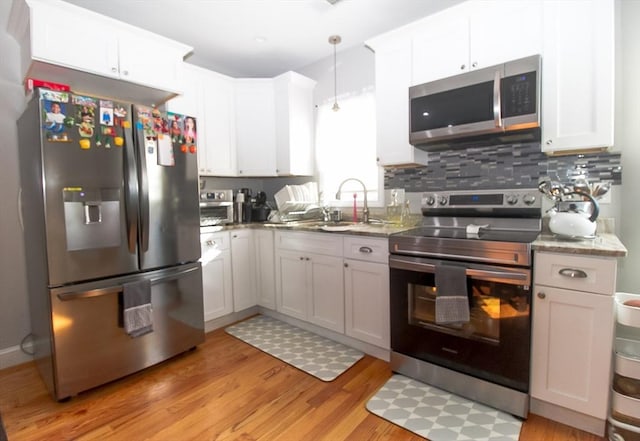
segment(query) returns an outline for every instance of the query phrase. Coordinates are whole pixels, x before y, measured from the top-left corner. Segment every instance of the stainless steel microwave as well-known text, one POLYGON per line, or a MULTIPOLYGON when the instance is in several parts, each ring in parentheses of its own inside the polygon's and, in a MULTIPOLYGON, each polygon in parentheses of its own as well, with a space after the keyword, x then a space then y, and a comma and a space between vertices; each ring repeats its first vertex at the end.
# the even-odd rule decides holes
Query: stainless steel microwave
POLYGON ((540 139, 540 109, 541 57, 536 55, 415 86, 409 88, 410 107, 410 143, 424 150, 437 150, 453 145, 462 145, 466 142, 499 141, 540 139))

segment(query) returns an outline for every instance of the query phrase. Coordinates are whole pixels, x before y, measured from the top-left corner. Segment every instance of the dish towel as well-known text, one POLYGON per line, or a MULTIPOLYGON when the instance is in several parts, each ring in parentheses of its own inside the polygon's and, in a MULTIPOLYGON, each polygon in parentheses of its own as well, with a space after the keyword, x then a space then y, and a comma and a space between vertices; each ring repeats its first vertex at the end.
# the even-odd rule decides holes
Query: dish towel
POLYGON ((125 332, 132 337, 138 337, 153 331, 151 296, 151 287, 149 279, 144 279, 139 281, 123 284, 123 323, 125 332))
POLYGON ((440 324, 465 323, 469 321, 470 317, 466 272, 466 267, 457 265, 449 265, 440 263, 435 266, 436 303, 435 306, 436 318, 435 323, 440 324))

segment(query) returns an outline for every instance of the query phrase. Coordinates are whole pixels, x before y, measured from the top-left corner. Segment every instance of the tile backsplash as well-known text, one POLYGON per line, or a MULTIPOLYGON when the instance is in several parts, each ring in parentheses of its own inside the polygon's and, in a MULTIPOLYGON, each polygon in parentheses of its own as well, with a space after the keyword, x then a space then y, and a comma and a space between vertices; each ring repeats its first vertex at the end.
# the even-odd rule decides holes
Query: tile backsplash
POLYGON ((408 192, 417 192, 462 189, 487 189, 537 187, 539 178, 546 177, 566 183, 571 181, 572 177, 582 175, 591 182, 608 181, 615 185, 620 185, 622 177, 621 158, 620 153, 604 153, 550 157, 541 152, 539 142, 517 144, 509 144, 430 153, 428 165, 408 168, 385 167, 384 178, 384 189, 403 188, 408 192))

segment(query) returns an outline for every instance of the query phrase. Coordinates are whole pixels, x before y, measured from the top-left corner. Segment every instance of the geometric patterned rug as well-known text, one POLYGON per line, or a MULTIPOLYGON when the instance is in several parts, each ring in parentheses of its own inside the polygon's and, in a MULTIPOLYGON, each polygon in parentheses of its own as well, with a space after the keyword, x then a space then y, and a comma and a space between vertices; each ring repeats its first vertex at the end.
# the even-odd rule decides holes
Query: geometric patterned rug
POLYGON ((225 331, 262 351, 267 353, 323 381, 332 381, 364 356, 361 352, 310 332, 264 315, 259 315, 226 328, 225 331))
POLYGON ((461 397, 395 373, 387 382, 368 402, 366 407, 370 412, 431 441, 517 441, 523 421, 511 415, 461 397))

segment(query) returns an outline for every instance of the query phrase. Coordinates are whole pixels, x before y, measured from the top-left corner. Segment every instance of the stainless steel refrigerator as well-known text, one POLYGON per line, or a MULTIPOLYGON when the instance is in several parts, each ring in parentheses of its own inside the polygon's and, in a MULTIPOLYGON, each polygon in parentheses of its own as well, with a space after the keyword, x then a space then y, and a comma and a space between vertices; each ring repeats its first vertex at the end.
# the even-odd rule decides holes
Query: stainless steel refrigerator
POLYGON ((40 89, 18 121, 21 186, 19 201, 26 251, 32 335, 36 360, 43 378, 55 399, 61 400, 150 366, 193 348, 204 341, 202 281, 200 262, 198 184, 195 120, 181 115, 161 113, 157 110, 98 98, 40 89), (123 321, 132 286, 145 291, 149 328, 141 335, 132 334, 123 321))

